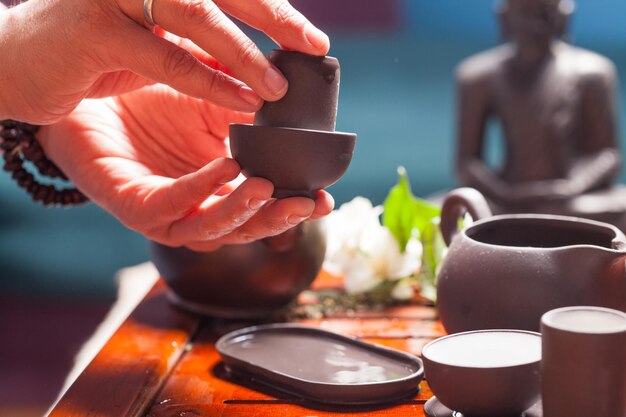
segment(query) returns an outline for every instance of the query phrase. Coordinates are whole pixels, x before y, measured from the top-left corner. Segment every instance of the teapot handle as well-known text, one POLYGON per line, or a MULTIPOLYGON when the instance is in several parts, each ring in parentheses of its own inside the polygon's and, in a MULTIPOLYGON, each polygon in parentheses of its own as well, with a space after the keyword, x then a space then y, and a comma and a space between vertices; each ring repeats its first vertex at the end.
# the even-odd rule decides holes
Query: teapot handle
POLYGON ((458 232, 458 224, 459 220, 465 213, 469 213, 475 221, 492 216, 491 210, 484 196, 477 190, 473 188, 465 187, 453 190, 447 194, 442 207, 440 226, 441 232, 446 245, 450 246, 453 238, 458 232))
POLYGON ((622 231, 618 229, 616 229, 616 237, 612 240, 611 245, 612 249, 622 251, 626 251, 626 237, 622 231))

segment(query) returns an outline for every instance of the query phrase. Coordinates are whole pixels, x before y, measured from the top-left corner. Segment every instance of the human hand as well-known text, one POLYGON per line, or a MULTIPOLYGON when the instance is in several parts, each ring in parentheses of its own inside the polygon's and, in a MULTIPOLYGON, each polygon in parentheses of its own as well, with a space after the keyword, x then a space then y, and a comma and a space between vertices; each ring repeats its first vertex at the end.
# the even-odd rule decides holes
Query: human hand
POLYGON ((251 178, 241 181, 239 165, 229 155, 227 138, 229 122, 250 123, 251 115, 231 111, 207 102, 183 95, 164 85, 153 85, 113 98, 83 101, 76 110, 58 123, 41 128, 38 137, 49 158, 55 162, 83 193, 116 217, 128 227, 158 242, 172 246, 184 245, 195 250, 214 250, 225 244, 238 244, 280 234, 307 219, 317 219, 331 212, 334 204, 331 196, 323 191, 318 192, 316 201, 302 197, 272 199, 273 185, 265 179, 251 178))
POLYGON ((114 96, 154 82, 167 84, 184 94, 207 100, 234 110, 252 112, 259 109, 263 100, 273 101, 282 97, 287 89, 287 82, 250 39, 227 17, 226 13, 264 32, 283 48, 316 55, 325 55, 329 48, 329 39, 284 0, 154 0, 152 17, 159 26, 153 31, 145 24, 142 0, 50 0, 25 2, 0 14, 0 50, 5 64, 0 67, 0 84, 3 90, 0 96, 0 120, 9 118, 36 124, 48 124, 59 120, 73 110, 83 98, 114 96))

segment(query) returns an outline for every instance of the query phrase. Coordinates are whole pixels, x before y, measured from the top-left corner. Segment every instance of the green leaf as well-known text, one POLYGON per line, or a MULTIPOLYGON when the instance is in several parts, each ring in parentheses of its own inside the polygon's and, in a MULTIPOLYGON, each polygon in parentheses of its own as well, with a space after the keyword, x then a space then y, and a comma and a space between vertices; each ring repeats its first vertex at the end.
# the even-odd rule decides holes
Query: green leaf
POLYGON ((398 173, 399 177, 398 184, 392 188, 384 203, 384 208, 382 221, 383 225, 389 229, 399 244, 402 251, 405 251, 408 242, 412 236, 416 236, 422 244, 422 264, 417 279, 420 284, 421 295, 433 301, 436 301, 436 276, 445 246, 439 230, 439 223, 441 211, 438 206, 428 201, 418 198, 413 195, 407 173, 403 167, 398 167, 398 173))
POLYGON ((426 233, 431 226, 433 219, 438 218, 440 214, 440 208, 437 206, 425 200, 418 198, 413 195, 407 173, 405 167, 398 167, 398 173, 399 177, 398 184, 391 189, 384 203, 384 208, 382 221, 383 225, 389 229, 398 242, 402 251, 405 251, 407 243, 413 234, 417 233, 420 238, 426 233))
POLYGON ((446 246, 439 229, 439 218, 434 218, 421 236, 421 241, 423 246, 422 263, 418 277, 421 289, 421 294, 432 301, 436 301, 436 278, 438 271, 438 267, 440 262, 443 257, 443 252, 446 246))

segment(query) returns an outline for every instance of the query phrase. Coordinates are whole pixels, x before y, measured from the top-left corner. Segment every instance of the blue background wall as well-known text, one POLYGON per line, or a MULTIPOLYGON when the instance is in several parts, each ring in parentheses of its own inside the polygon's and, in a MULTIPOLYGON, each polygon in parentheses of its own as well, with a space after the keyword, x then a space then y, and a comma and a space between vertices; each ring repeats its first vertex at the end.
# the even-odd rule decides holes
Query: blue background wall
MULTIPOLYGON (((498 32, 496 21, 492 17, 490 11, 495 9, 498 2, 493 0, 404 0, 403 5, 408 12, 404 15, 407 28, 416 33, 457 38, 475 39, 486 38, 493 39, 498 32)), ((575 37, 580 40, 613 44, 626 44, 626 25, 624 25, 624 16, 626 16, 626 3, 622 0, 577 0, 576 5, 576 13, 574 17, 574 27, 575 37)))
MULTIPOLYGON (((463 58, 498 43, 498 31, 493 12, 495 2, 488 0, 301 0, 313 22, 324 22, 330 8, 346 8, 343 20, 318 24, 331 33, 332 54, 342 61, 342 79, 337 130, 357 132, 359 136, 355 158, 346 176, 331 189, 339 204, 357 195, 365 195, 379 204, 396 179, 396 166, 407 166, 416 194, 425 195, 454 186, 452 167, 454 144, 454 67, 463 58), (355 7, 389 7, 390 11, 378 22, 370 16, 366 26, 350 20, 355 7)), ((0 174, 0 291, 22 293, 111 296, 114 290, 112 275, 121 267, 147 260, 145 239, 121 227, 115 220, 94 206, 75 209, 45 209, 33 204, 4 174, 0 174)), ((573 39, 576 44, 593 49, 606 55, 617 63, 622 81, 626 84, 626 0, 580 0, 573 24, 573 39)), ((253 33, 263 50, 268 51, 273 47, 271 42, 253 33)), ((498 154, 497 133, 494 129, 492 153, 498 154)), ((626 91, 620 90, 621 97, 626 97, 626 91)))

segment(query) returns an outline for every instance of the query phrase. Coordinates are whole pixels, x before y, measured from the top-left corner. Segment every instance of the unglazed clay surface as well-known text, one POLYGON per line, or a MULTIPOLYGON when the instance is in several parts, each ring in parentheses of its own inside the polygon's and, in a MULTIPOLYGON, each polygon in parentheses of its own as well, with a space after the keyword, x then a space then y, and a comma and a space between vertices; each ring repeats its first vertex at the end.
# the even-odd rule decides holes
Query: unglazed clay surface
POLYGON ((230 138, 231 152, 242 168, 242 172, 248 177, 262 177, 272 182, 275 187, 274 197, 279 198, 302 196, 314 198, 317 191, 333 184, 345 173, 352 158, 357 135, 351 133, 335 132, 335 128, 340 78, 340 69, 338 59, 331 57, 319 57, 292 51, 274 50, 268 57, 283 73, 290 83, 286 96, 275 102, 266 102, 256 115, 253 125, 234 124, 230 126, 230 138))
POLYGON ((542 314, 554 308, 576 305, 604 306, 626 312, 626 238, 620 230, 609 224, 565 216, 526 214, 490 216, 485 199, 474 189, 462 188, 450 192, 442 205, 441 230, 449 248, 439 272, 437 281, 438 309, 443 325, 449 333, 480 329, 521 329, 537 331, 542 314), (471 212, 477 221, 461 231, 456 231, 460 212, 471 212))

